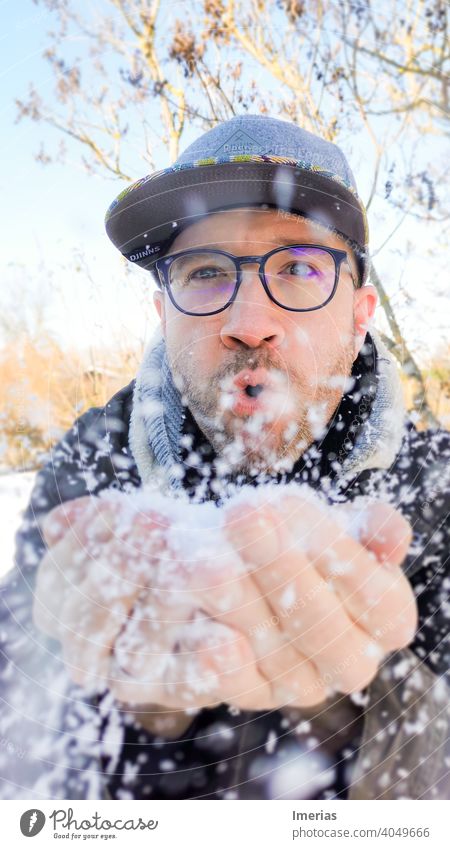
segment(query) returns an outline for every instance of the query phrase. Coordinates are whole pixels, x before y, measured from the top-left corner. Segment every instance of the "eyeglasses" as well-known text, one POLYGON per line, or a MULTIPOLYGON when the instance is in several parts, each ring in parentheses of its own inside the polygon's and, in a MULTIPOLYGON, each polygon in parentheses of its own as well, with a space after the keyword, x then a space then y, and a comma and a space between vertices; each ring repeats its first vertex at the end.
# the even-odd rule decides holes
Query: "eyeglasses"
MULTIPOLYGON (((242 282, 242 265, 249 263, 258 263, 260 280, 266 293, 272 302, 289 311, 302 312, 320 309, 330 302, 336 291, 342 264, 348 257, 345 251, 319 245, 295 244, 274 249, 261 256, 236 256, 221 250, 209 249, 191 249, 159 258, 155 264, 161 287, 165 287, 172 302, 176 308, 187 315, 200 316, 214 315, 224 310, 232 304, 236 297, 242 282)), ((358 285, 350 274, 353 284, 358 285)))

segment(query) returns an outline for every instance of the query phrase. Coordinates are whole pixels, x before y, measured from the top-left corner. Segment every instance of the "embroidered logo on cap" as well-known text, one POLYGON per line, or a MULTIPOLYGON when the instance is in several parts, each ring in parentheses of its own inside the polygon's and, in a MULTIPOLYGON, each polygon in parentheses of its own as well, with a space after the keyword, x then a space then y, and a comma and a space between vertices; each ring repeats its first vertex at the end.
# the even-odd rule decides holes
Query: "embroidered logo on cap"
POLYGON ((134 262, 141 260, 160 252, 161 248, 161 245, 147 245, 143 247, 135 248, 133 252, 124 255, 129 261, 134 262))
POLYGON ((262 151, 262 145, 255 140, 245 132, 241 130, 237 130, 233 135, 218 148, 215 150, 215 154, 223 153, 229 155, 243 153, 257 153, 262 151))

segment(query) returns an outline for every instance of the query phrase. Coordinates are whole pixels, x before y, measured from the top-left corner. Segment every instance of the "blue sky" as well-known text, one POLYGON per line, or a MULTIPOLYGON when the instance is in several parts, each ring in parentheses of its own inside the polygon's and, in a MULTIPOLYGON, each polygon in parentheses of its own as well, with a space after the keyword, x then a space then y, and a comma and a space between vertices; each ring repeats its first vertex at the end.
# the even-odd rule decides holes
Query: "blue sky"
MULTIPOLYGON (((155 319, 151 304, 151 293, 144 288, 142 274, 135 269, 125 276, 123 263, 106 237, 103 222, 105 210, 122 187, 120 181, 89 175, 84 171, 75 148, 70 149, 66 164, 41 165, 33 159, 42 141, 53 150, 59 142, 58 133, 27 120, 15 123, 16 113, 15 98, 25 98, 30 81, 34 81, 44 96, 51 96, 52 78, 42 54, 47 44, 46 32, 52 27, 52 17, 45 8, 28 0, 3 0, 0 5, 2 23, 0 80, 2 172, 0 178, 0 188, 4 202, 2 232, 5 247, 2 290, 0 301, 3 310, 32 310, 33 303, 43 300, 48 324, 64 345, 83 345, 112 341, 120 333, 133 344, 149 334, 155 319), (77 271, 77 254, 82 256, 86 266, 77 271)), ((403 296, 394 290, 398 279, 417 297, 417 305, 405 313, 405 325, 409 340, 424 351, 444 338, 441 326, 442 304, 429 292, 430 282, 437 279, 424 250, 436 243, 436 231, 408 220, 400 228, 396 238, 378 258, 378 266, 399 302, 403 296), (400 261, 395 248, 398 238, 416 245, 423 241, 424 254, 408 262, 400 261)), ((378 205, 369 216, 374 248, 381 244, 396 220, 386 206, 378 205)), ((361 188, 365 186, 364 151, 357 150, 357 142, 349 139, 347 152, 361 188)), ((161 145, 155 148, 156 167, 167 167, 167 151, 161 145)), ((142 164, 136 164, 135 178, 143 175, 142 164)), ((191 140, 186 136, 183 141, 183 147, 191 140)))
POLYGON ((25 98, 31 81, 35 82, 44 95, 51 92, 52 78, 42 55, 47 43, 46 34, 51 25, 51 15, 28 0, 4 0, 0 5, 3 34, 0 41, 2 61, 0 73, 1 133, 1 154, 4 165, 0 179, 0 192, 7 201, 2 218, 2 237, 5 244, 2 295, 6 309, 25 308, 21 303, 15 308, 17 292, 29 300, 30 310, 33 303, 43 299, 48 323, 62 344, 86 346, 92 342, 105 343, 123 327, 131 342, 140 339, 146 331, 147 320, 143 318, 140 285, 123 287, 123 263, 106 236, 103 222, 106 209, 122 187, 122 183, 86 174, 73 151, 66 163, 43 166, 34 159, 42 141, 50 148, 56 148, 60 136, 53 130, 26 120, 16 123, 17 109, 14 98, 25 98), (95 288, 76 268, 76 255, 82 253, 95 280, 95 288))
POLYGON ((80 169, 55 165, 44 167, 35 162, 34 155, 38 151, 40 139, 53 141, 56 134, 28 121, 15 122, 17 111, 14 101, 16 97, 25 97, 30 81, 36 81, 43 92, 50 91, 51 79, 50 72, 42 58, 42 53, 46 45, 46 32, 50 24, 49 14, 28 0, 21 0, 20 5, 11 0, 4 0, 0 7, 3 24, 1 42, 2 68, 0 77, 1 117, 3 127, 1 149, 2 161, 9 164, 1 179, 3 194, 9 197, 5 234, 11 257, 26 254, 41 259, 41 253, 51 251, 60 238, 80 233, 89 242, 96 243, 101 230, 101 213, 114 191, 112 186, 100 180, 92 191, 92 180, 80 169), (93 212, 92 221, 86 222, 86 198, 93 212), (98 232, 93 234, 91 224, 98 219, 100 223, 98 232), (43 234, 47 237, 40 243, 43 234))

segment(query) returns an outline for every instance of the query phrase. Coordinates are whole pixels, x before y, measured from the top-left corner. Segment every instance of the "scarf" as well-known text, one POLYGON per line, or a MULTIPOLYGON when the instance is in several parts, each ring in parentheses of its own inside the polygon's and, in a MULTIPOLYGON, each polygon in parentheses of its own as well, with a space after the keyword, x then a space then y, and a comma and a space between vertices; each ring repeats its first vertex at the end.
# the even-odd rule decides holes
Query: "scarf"
MULTIPOLYGON (((344 394, 335 412, 325 428, 325 435, 312 443, 288 474, 276 474, 275 479, 282 483, 294 479, 317 487, 325 482, 342 484, 367 468, 389 468, 400 448, 405 415, 400 381, 395 363, 375 332, 370 331, 353 365, 351 389, 344 394)), ((198 499, 217 498, 211 484, 217 476, 214 471, 215 452, 199 428, 188 408, 183 405, 181 395, 173 380, 164 340, 160 337, 148 347, 136 379, 130 425, 130 447, 143 483, 181 494, 187 490, 190 496, 198 499), (204 464, 209 463, 211 474, 205 477, 204 464), (199 457, 201 463, 193 464, 191 457, 199 457)), ((233 484, 273 482, 274 476, 259 476, 255 480, 239 474, 233 484)))

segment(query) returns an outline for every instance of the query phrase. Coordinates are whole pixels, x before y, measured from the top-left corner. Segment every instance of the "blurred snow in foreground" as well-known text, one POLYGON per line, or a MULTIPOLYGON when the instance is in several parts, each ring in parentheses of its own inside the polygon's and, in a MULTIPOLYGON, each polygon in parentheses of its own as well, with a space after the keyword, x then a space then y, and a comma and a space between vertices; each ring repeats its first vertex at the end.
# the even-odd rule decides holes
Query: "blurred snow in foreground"
POLYGON ((2 576, 14 566, 14 538, 21 521, 23 511, 27 505, 36 472, 13 472, 0 475, 0 576, 2 576))

